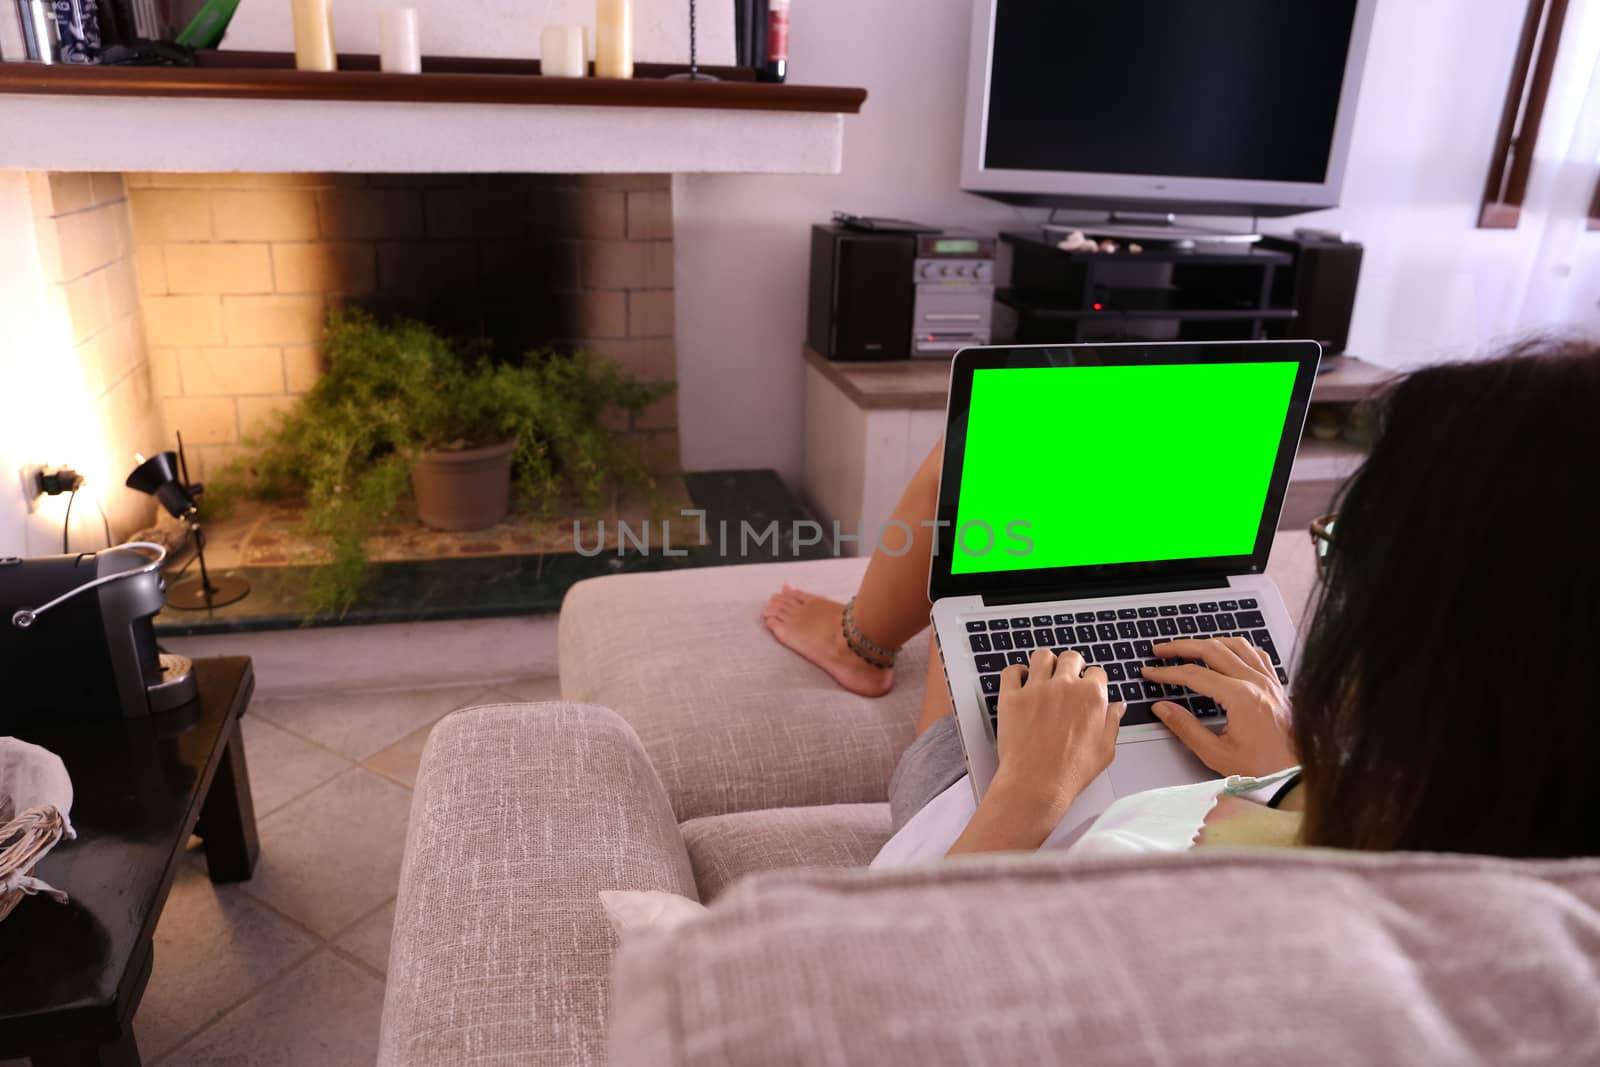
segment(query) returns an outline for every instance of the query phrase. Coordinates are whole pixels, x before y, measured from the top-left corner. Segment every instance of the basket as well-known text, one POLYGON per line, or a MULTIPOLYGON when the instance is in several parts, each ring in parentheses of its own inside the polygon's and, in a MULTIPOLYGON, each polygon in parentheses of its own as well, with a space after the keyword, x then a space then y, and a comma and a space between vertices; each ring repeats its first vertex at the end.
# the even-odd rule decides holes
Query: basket
POLYGON ((13 886, 0 892, 0 921, 4 921, 25 895, 38 891, 54 892, 31 877, 36 862, 59 842, 67 832, 67 821, 54 806, 42 806, 28 809, 0 826, 0 886, 13 886))
POLYGON ((10 737, 0 737, 0 922, 7 918, 23 896, 42 892, 62 902, 67 896, 33 877, 38 861, 62 840, 76 837, 69 818, 74 794, 69 776, 60 758, 45 749, 10 737))

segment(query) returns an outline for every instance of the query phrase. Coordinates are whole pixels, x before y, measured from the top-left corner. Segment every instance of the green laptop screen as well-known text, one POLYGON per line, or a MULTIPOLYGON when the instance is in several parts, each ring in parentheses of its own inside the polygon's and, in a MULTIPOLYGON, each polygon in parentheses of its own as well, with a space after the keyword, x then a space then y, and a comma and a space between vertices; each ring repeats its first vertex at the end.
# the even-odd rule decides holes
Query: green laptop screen
POLYGON ((966 574, 1244 555, 1253 550, 1297 373, 1296 362, 976 369, 960 480, 951 574, 966 574))

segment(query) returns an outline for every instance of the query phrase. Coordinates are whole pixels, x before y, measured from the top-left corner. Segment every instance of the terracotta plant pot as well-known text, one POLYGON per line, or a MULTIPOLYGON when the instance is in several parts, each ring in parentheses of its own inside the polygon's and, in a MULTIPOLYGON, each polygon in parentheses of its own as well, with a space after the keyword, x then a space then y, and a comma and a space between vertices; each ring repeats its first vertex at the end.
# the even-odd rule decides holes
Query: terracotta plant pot
POLYGON ((449 531, 479 530, 492 526, 509 514, 512 458, 515 442, 504 443, 477 449, 426 451, 411 465, 411 478, 420 520, 430 528, 449 531))

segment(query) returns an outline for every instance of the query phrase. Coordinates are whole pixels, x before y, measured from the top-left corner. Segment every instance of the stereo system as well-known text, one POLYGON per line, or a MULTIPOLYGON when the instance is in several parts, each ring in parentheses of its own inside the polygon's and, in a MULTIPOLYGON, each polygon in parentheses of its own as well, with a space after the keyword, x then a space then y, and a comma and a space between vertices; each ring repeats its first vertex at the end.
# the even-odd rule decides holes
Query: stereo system
POLYGON ((829 360, 860 361, 902 359, 908 357, 913 299, 911 277, 915 260, 915 235, 901 232, 867 232, 835 224, 814 226, 812 236, 807 344, 829 360))
POLYGON ((879 361, 921 356, 943 358, 966 346, 989 344, 992 338, 996 238, 936 230, 891 220, 857 220, 813 227, 807 344, 826 358, 838 361, 879 361))
POLYGON ((956 233, 917 236, 911 346, 912 357, 937 357, 950 355, 964 347, 987 345, 992 339, 996 238, 956 233))
POLYGON ((1271 304, 1294 308, 1297 314, 1288 330, 1290 337, 1319 341, 1326 355, 1342 354, 1347 344, 1364 247, 1338 235, 1299 230, 1291 237, 1264 235, 1259 247, 1291 254, 1293 265, 1276 270, 1274 277, 1271 304))
POLYGON ((1266 236, 1253 246, 1193 246, 1163 242, 1146 249, 1068 251, 1039 230, 1003 234, 1012 251, 1010 288, 996 290, 997 238, 891 220, 844 217, 812 229, 807 343, 817 354, 834 361, 885 361, 920 357, 945 358, 962 348, 993 343, 996 299, 1014 312, 1015 324, 1004 340, 1033 344, 1150 339, 1220 340, 1277 337, 1316 339, 1330 356, 1346 347, 1364 249, 1340 235, 1300 229, 1292 236, 1266 236))

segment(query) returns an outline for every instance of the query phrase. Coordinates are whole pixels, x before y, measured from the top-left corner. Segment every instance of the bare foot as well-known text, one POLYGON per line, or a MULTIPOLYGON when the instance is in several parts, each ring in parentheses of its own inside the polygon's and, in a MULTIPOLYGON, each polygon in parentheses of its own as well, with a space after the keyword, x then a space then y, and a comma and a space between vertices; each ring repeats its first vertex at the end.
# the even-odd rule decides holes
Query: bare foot
POLYGON ((824 670, 848 691, 870 697, 881 696, 889 691, 893 682, 893 669, 874 667, 851 650, 844 639, 841 626, 843 605, 838 602, 810 594, 787 585, 768 600, 763 613, 765 624, 779 642, 824 670))

